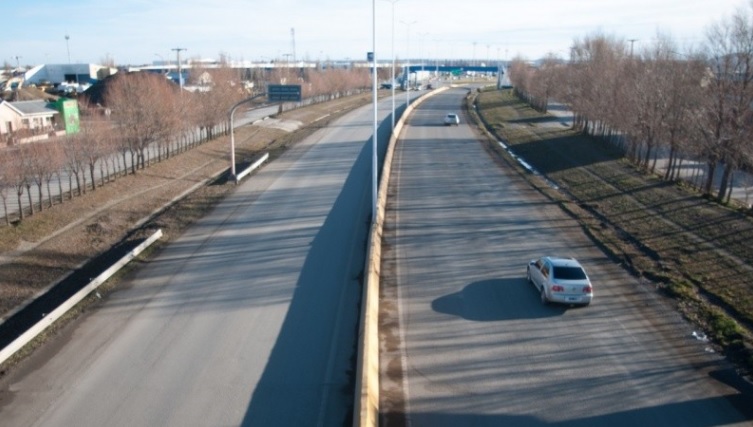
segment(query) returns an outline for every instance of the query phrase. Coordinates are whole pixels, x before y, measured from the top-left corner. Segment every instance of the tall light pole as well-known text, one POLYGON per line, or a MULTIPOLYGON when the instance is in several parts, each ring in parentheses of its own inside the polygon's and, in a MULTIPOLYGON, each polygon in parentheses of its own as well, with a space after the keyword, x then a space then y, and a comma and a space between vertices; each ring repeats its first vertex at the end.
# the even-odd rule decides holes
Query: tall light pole
POLYGON ((410 26, 418 22, 414 20, 410 22, 399 21, 407 26, 407 36, 406 59, 406 64, 405 79, 406 101, 406 109, 410 104, 410 100, 409 96, 410 88, 410 55, 409 51, 410 47, 410 26))
POLYGON ((400 0, 383 0, 392 3, 392 12, 391 35, 391 54, 392 58, 391 71, 391 81, 392 109, 391 122, 392 130, 394 133, 395 123, 395 66, 395 51, 394 47, 395 31, 395 3, 400 0))
MULTIPOLYGON (((70 67, 71 63, 71 59, 70 55, 69 42, 70 36, 66 33, 65 37, 67 50, 68 60, 68 64, 70 67)), ((79 82, 79 78, 78 73, 75 69, 74 73, 77 86, 78 86, 79 82)), ((76 91, 80 90, 77 87, 76 91)))
POLYGON ((431 33, 425 32, 424 33, 420 33, 418 34, 419 38, 419 60, 421 60, 421 69, 422 73, 424 71, 425 59, 426 56, 424 52, 425 47, 424 43, 425 37, 429 35, 431 33))
POLYGON ((639 40, 637 39, 628 39, 628 40, 630 43, 630 56, 632 59, 633 55, 633 51, 634 43, 639 40))
POLYGON ((375 224, 377 220, 377 194, 378 190, 377 177, 377 153, 378 131, 377 91, 377 57, 376 28, 377 24, 376 15, 376 0, 372 0, 372 87, 373 109, 373 125, 372 148, 372 218, 371 223, 375 224))
POLYGON ((68 34, 66 34, 65 36, 67 51, 68 63, 70 66, 71 62, 69 45, 69 40, 70 38, 68 34))
POLYGON ((177 61, 177 65, 179 84, 181 96, 182 96, 183 82, 182 70, 181 67, 180 52, 183 51, 188 50, 185 48, 174 48, 170 50, 176 51, 177 61))

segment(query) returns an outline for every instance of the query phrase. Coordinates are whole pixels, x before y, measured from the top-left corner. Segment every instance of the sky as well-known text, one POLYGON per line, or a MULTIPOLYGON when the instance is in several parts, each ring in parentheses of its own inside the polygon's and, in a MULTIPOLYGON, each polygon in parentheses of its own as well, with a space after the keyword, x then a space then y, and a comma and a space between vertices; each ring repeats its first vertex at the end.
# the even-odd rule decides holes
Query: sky
POLYGON ((753 17, 751 0, 385 0, 90 0, 0 0, 3 22, 0 40, 0 60, 12 66, 48 63, 100 63, 109 57, 118 65, 140 65, 175 59, 178 47, 182 58, 218 59, 221 55, 233 60, 361 60, 374 50, 378 61, 388 61, 393 58, 465 59, 481 62, 491 62, 519 56, 535 60, 551 53, 566 58, 573 42, 597 33, 633 41, 634 48, 648 47, 659 34, 669 35, 681 47, 696 46, 702 43, 709 26, 720 23, 741 9, 753 17))

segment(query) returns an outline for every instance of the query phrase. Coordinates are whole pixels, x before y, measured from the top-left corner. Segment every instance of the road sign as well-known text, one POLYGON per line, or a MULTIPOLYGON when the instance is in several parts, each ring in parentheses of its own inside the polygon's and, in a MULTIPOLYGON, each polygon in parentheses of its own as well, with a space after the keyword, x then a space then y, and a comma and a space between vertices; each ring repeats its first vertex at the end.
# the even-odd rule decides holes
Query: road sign
POLYGON ((301 92, 301 85, 273 85, 271 84, 267 86, 267 94, 269 102, 300 102, 302 97, 301 92))

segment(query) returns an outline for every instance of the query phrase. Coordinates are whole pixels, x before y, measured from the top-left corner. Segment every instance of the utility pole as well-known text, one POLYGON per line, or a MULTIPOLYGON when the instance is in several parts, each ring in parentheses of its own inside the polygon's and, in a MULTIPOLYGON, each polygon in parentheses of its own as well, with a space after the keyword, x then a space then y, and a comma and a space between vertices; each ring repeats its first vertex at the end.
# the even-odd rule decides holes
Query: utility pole
POLYGON ((183 80, 181 64, 180 53, 182 51, 188 50, 185 48, 173 48, 170 50, 176 51, 177 61, 177 68, 178 72, 179 86, 181 90, 181 95, 182 97, 183 80))
MULTIPOLYGON (((66 33, 65 37, 67 50, 68 60, 68 64, 70 68, 71 62, 69 44, 69 42, 70 36, 66 33)), ((75 69, 74 72, 77 87, 77 91, 78 91, 79 79, 78 73, 75 69)))
POLYGON ((633 48, 634 42, 638 41, 638 39, 628 39, 628 40, 631 44, 630 55, 631 59, 633 56, 633 48))
POLYGON ((401 21, 401 23, 405 24, 407 29, 406 60, 405 80, 406 102, 406 107, 410 106, 410 99, 409 95, 410 87, 410 26, 418 22, 414 20, 415 21, 409 22, 401 21))
POLYGON ((295 37, 295 29, 291 27, 291 46, 292 50, 291 51, 293 64, 294 63, 296 62, 296 56, 295 37))
POLYGON ((70 57, 69 40, 70 38, 68 34, 66 34, 65 36, 67 51, 68 59, 68 63, 70 66, 71 61, 70 57))

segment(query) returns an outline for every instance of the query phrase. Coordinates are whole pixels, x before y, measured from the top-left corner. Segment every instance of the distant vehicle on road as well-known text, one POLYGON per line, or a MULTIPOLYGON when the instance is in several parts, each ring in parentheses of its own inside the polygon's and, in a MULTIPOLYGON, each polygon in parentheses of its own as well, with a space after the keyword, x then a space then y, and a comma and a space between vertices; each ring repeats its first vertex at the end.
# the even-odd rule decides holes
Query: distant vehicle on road
POLYGON ((539 291, 542 304, 547 304, 551 302, 582 305, 589 305, 593 298, 593 289, 589 278, 581 264, 573 258, 565 258, 547 256, 531 260, 527 267, 527 278, 539 291))
POLYGON ((445 117, 444 120, 444 124, 448 126, 454 125, 457 126, 459 125, 459 118, 457 114, 452 113, 448 113, 445 117))

